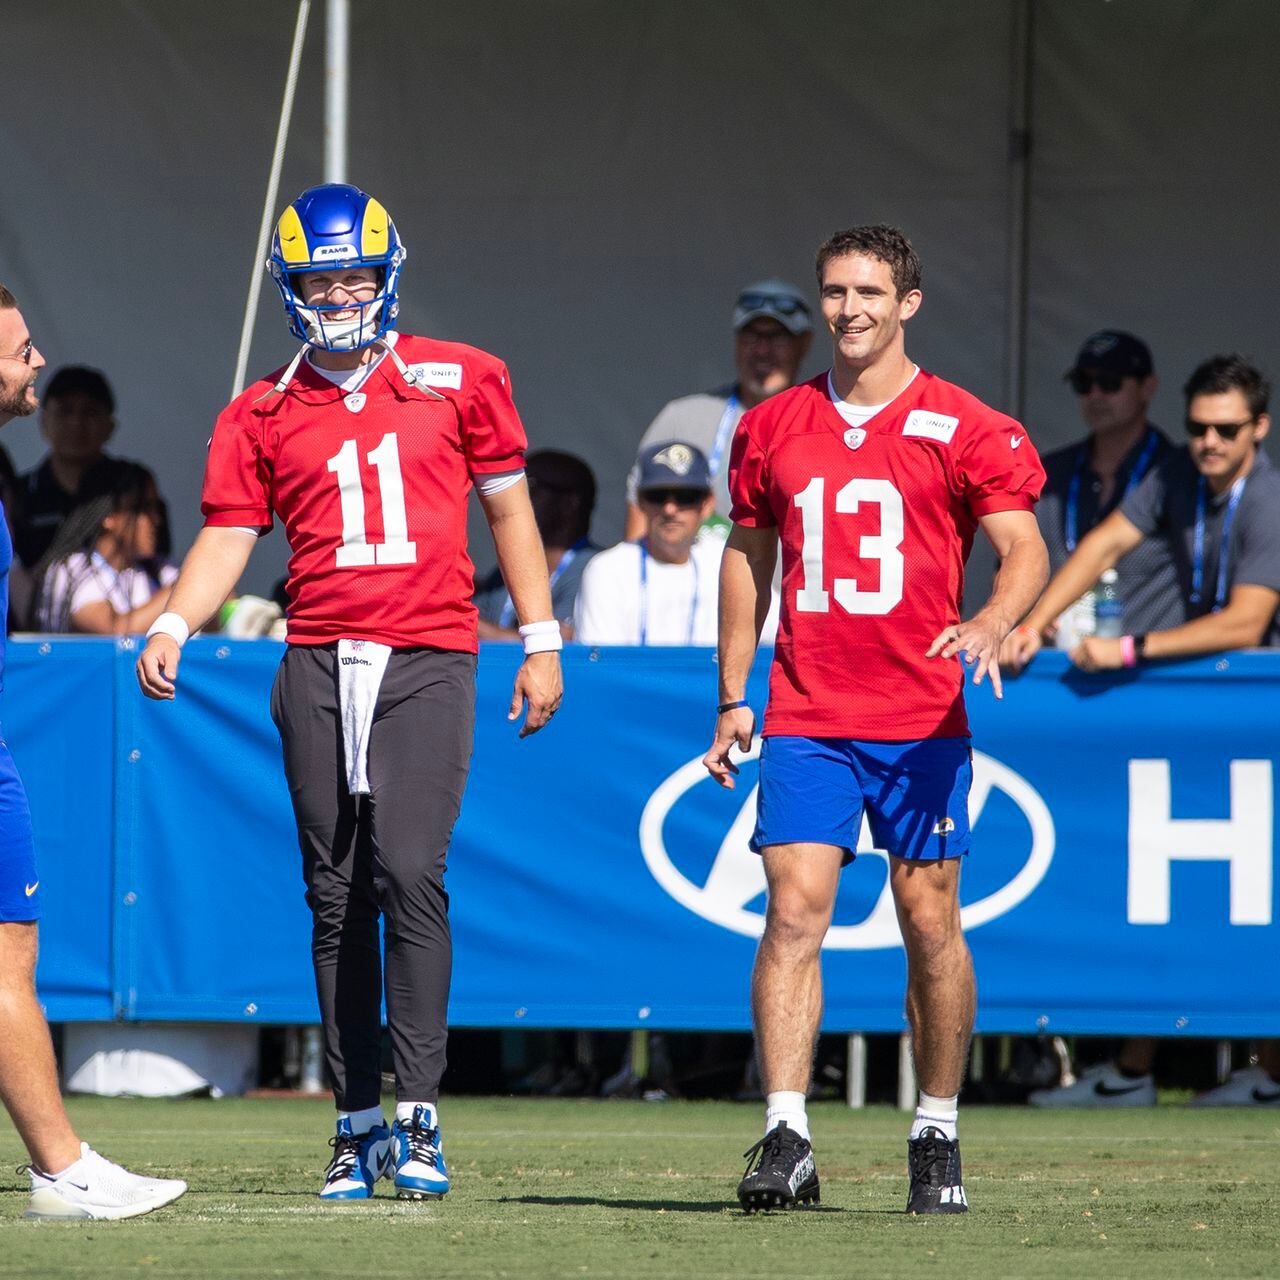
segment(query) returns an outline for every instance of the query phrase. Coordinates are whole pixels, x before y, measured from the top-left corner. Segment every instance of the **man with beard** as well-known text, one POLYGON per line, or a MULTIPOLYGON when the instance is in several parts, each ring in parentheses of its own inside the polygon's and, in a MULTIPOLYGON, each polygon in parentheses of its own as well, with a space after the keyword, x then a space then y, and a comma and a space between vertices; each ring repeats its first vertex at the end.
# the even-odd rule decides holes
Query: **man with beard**
MULTIPOLYGON (((0 737, 0 1097, 30 1155, 31 1198, 25 1216, 36 1218, 116 1219, 137 1216, 173 1201, 187 1189, 183 1181, 138 1177, 102 1157, 76 1136, 61 1100, 52 1043, 34 985, 40 904, 31 819, 24 789, 7 746, 0 737)), ((39 406, 34 387, 45 360, 34 344, 12 293, 0 284, 0 427, 14 417, 29 416, 39 406)), ((13 550, 6 522, 0 518, 0 672, 13 550)))

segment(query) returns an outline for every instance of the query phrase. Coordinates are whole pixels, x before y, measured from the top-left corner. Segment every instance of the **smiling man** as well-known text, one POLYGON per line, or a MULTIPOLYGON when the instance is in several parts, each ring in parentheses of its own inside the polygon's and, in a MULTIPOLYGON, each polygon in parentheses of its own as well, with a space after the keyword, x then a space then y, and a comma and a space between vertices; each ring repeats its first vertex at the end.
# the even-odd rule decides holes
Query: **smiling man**
POLYGON ((1044 584, 1048 561, 1033 511, 1045 474, 1023 426, 915 365, 904 352, 904 325, 921 307, 920 260, 901 230, 867 225, 836 234, 816 254, 821 306, 833 347, 832 369, 745 414, 734 441, 730 470, 734 525, 723 556, 719 641, 720 705, 706 767, 721 785, 733 787, 732 747, 749 750, 756 726, 744 692, 758 641, 759 617, 781 543, 783 604, 761 745, 757 822, 751 846, 763 856, 770 899, 753 978, 753 1016, 767 1105, 763 1138, 747 1155, 758 1158, 737 1189, 746 1212, 819 1199, 819 1183, 804 1106, 822 1008, 821 945, 831 920, 841 867, 853 858, 865 810, 876 846, 891 856, 890 878, 908 961, 907 1008, 921 1093, 908 1144, 909 1213, 954 1213, 966 1210, 956 1126, 957 1102, 974 1017, 976 984, 959 914, 960 857, 968 852, 971 757, 959 653, 1001 695, 998 648, 1044 584), (967 622, 960 615, 965 560, 979 526, 1004 562, 993 595, 967 622))
MULTIPOLYGON (((178 1198, 187 1189, 183 1181, 140 1177, 106 1160, 78 1138, 63 1107, 51 1039, 34 984, 41 898, 31 818, 25 791, 5 741, 0 736, 0 1096, 29 1154, 30 1201, 24 1216, 31 1218, 120 1219, 147 1213, 178 1198)), ((39 404, 34 385, 46 361, 33 341, 13 294, 0 284, 0 425, 35 412, 39 404)), ((0 670, 2 674, 9 574, 13 557, 7 523, 0 510, 0 670)))
POLYGON ((278 224, 269 262, 293 334, 303 345, 285 368, 251 386, 219 415, 210 444, 201 506, 206 519, 137 666, 142 689, 150 698, 172 699, 185 637, 205 623, 233 589, 260 534, 280 518, 290 547, 287 646, 271 698, 294 808, 312 922, 312 956, 338 1120, 320 1196, 328 1202, 370 1198, 380 1177, 391 1177, 401 1198, 438 1197, 450 1190, 436 1104, 445 1058, 452 949, 444 875, 472 752, 478 642, 466 529, 469 492, 477 488, 527 655, 515 678, 509 720, 528 706, 521 738, 548 724, 561 699, 560 633, 524 471, 526 439, 503 362, 468 345, 397 333, 398 281, 406 251, 385 208, 368 193, 341 183, 308 189, 287 207, 278 224), (383 991, 396 1078, 396 1114, 389 1128, 380 1113, 383 991))

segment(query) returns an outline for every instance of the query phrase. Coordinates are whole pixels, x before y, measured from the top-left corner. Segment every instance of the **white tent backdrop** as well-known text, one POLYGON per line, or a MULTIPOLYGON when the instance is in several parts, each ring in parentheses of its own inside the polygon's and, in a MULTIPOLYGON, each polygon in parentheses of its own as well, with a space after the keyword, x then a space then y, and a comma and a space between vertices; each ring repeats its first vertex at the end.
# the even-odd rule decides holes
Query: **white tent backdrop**
MULTIPOLYGON (((644 425, 668 397, 724 382, 730 373, 729 307, 739 285, 772 274, 812 287, 812 250, 833 229, 868 220, 899 222, 924 257, 926 305, 910 327, 910 351, 928 367, 1000 405, 1008 328, 1011 90, 1018 0, 902 0, 892 5, 650 0, 488 0, 456 6, 406 0, 352 0, 349 179, 378 193, 411 250, 402 281, 404 329, 475 343, 506 358, 533 444, 566 447, 587 457, 602 483, 595 536, 607 542, 621 533, 622 479, 644 425)), ((195 535, 205 440, 228 391, 296 8, 291 0, 222 0, 215 6, 159 0, 46 0, 5 13, 6 97, 0 135, 8 178, 0 208, 0 279, 14 290, 49 365, 87 362, 107 371, 121 401, 115 451, 152 464, 171 503, 180 550, 195 535)), ((1280 7, 1267 0, 1035 0, 1032 44, 1026 423, 1043 449, 1080 434, 1074 406, 1060 379, 1082 337, 1099 326, 1128 326, 1151 342, 1163 381, 1156 419, 1177 428, 1182 380, 1200 357, 1238 347, 1280 375, 1274 218, 1280 183, 1272 157, 1280 126, 1280 97, 1271 63, 1280 41, 1280 7)), ((323 5, 314 6, 281 191, 284 200, 322 177, 323 156, 323 5)), ((258 375, 286 361, 292 349, 273 288, 264 291, 249 371, 258 375)), ((11 423, 1 440, 24 468, 42 453, 35 419, 11 423)), ((245 584, 262 590, 280 573, 285 552, 278 532, 258 552, 245 584)))

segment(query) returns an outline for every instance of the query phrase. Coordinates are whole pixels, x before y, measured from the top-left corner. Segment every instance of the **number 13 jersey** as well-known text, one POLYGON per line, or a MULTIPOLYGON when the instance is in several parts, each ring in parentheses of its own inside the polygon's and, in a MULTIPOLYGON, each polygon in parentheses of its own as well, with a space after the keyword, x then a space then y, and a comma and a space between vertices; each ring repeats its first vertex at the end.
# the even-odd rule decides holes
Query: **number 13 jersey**
POLYGON ((472 564, 466 550, 467 506, 472 477, 521 469, 527 438, 511 398, 507 369, 497 358, 467 346, 400 334, 394 350, 430 391, 409 387, 387 354, 353 393, 342 390, 303 360, 282 394, 271 389, 278 373, 251 386, 220 414, 211 438, 201 505, 207 526, 271 528, 273 514, 282 521, 291 552, 288 569, 288 642, 320 645, 344 638, 366 639, 398 647, 427 646, 475 653, 477 646, 472 564))
POLYGON ((850 427, 830 399, 826 374, 770 398, 744 416, 735 435, 730 466, 733 521, 748 528, 778 527, 781 542, 783 600, 763 734, 896 741, 968 735, 959 663, 924 656, 935 636, 960 619, 964 567, 980 517, 1007 510, 1032 511, 1045 481, 1043 467, 1022 426, 954 385, 920 370, 908 387, 861 427, 850 427))

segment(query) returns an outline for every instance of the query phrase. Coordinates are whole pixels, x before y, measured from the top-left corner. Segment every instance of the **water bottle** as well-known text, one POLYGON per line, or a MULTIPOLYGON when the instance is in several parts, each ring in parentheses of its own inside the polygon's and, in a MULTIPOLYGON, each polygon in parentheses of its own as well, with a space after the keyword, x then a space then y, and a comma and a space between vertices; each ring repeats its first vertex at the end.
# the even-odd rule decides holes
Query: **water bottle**
POLYGON ((1080 640, 1096 634, 1098 619, 1098 588, 1094 587, 1088 590, 1057 618, 1057 627, 1054 643, 1057 649, 1067 651, 1073 649, 1080 640))
POLYGON ((1123 623, 1123 605, 1117 589, 1117 571, 1109 568, 1102 575, 1095 589, 1095 616, 1096 620, 1095 633, 1099 638, 1117 638, 1124 634, 1123 623))

